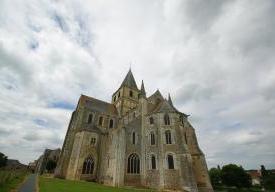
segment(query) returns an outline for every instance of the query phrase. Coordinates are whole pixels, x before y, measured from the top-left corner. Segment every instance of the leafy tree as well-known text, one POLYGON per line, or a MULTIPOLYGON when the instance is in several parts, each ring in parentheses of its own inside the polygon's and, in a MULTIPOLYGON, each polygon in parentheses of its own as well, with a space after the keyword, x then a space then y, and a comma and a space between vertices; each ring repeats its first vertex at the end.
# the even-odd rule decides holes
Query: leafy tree
POLYGON ((262 187, 263 185, 265 189, 269 189, 270 190, 275 189, 275 174, 270 171, 266 170, 264 165, 261 165, 261 181, 262 187))
POLYGON ((56 164, 57 165, 55 161, 51 160, 49 160, 46 165, 46 168, 48 172, 54 172, 52 171, 56 168, 56 164))
POLYGON ((4 155, 4 154, 0 152, 0 167, 2 167, 6 166, 7 160, 8 157, 4 155))
POLYGON ((229 164, 222 167, 221 174, 222 183, 228 186, 235 186, 239 188, 246 187, 250 187, 251 185, 251 177, 245 171, 241 166, 238 166, 234 164, 229 164))
POLYGON ((270 174, 267 175, 269 176, 266 176, 263 182, 263 184, 265 188, 266 189, 270 190, 274 190, 275 188, 275 175, 274 173, 270 173, 270 174))
POLYGON ((261 173, 262 177, 264 177, 268 175, 268 171, 266 170, 264 165, 261 165, 261 173))
POLYGON ((209 170, 209 174, 211 182, 213 186, 217 186, 221 184, 221 170, 220 170, 217 168, 212 168, 209 170))

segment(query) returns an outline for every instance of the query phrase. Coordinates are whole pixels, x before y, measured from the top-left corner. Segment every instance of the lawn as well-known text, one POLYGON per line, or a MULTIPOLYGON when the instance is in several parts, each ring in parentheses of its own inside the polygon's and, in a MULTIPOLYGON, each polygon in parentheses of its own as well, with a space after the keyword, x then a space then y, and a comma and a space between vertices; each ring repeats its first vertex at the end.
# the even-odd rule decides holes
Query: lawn
POLYGON ((16 189, 20 183, 22 183, 24 179, 28 173, 29 172, 23 171, 14 171, 0 170, 0 191, 3 192, 8 192, 12 190, 12 189, 16 189))
MULTIPOLYGON (((223 186, 225 187, 215 187, 215 190, 213 191, 218 192, 260 192, 262 191, 260 187, 255 187, 239 189, 237 188, 227 187, 223 186)), ((266 192, 275 192, 274 190, 266 190, 266 192)))
POLYGON ((109 191, 116 192, 130 192, 135 191, 152 192, 153 190, 144 189, 126 188, 119 188, 106 186, 99 184, 91 182, 81 181, 76 181, 66 180, 54 178, 39 177, 39 192, 92 192, 90 191, 97 192, 111 192, 109 191))

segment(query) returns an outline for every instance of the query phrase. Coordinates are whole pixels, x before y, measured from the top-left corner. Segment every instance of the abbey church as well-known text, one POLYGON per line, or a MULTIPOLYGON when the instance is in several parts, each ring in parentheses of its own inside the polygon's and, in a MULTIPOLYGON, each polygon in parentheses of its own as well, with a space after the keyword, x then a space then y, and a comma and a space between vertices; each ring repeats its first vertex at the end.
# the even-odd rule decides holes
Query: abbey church
POLYGON ((166 100, 159 90, 147 97, 143 81, 139 90, 130 69, 119 88, 113 93, 111 102, 106 102, 89 96, 81 95, 76 108, 72 114, 62 149, 61 154, 55 173, 56 177, 74 180, 84 180, 93 181, 107 185, 114 186, 138 186, 152 188, 159 190, 169 189, 174 190, 195 192, 199 191, 208 192, 213 191, 209 178, 206 162, 203 152, 199 148, 194 129, 188 120, 188 115, 177 110, 172 101, 170 95, 166 100))

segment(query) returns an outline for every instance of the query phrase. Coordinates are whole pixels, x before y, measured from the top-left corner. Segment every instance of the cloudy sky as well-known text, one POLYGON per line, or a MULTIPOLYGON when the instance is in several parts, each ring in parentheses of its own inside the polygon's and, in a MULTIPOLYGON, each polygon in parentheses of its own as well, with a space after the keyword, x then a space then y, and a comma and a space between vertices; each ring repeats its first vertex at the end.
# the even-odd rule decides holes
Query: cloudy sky
POLYGON ((231 163, 242 164, 246 169, 257 168, 263 163, 268 168, 275 168, 275 13, 275 2, 271 0, 231 0, 227 1, 213 0, 113 0, 106 1, 98 0, 24 0, 0 0, 0 150, 11 158, 18 159, 25 164, 39 157, 45 148, 57 148, 62 146, 70 116, 76 105, 80 94, 86 94, 110 102, 111 95, 118 87, 129 69, 130 64, 138 85, 144 79, 147 95, 152 94, 158 87, 165 97, 170 92, 175 106, 183 112, 191 115, 190 120, 196 129, 199 143, 205 153, 209 167, 231 163))

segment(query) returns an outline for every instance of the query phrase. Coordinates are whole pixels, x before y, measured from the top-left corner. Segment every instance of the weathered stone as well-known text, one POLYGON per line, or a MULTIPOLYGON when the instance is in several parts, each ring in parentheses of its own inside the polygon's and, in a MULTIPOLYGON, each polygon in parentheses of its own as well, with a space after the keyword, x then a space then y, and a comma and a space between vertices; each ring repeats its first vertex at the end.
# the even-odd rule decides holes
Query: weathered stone
POLYGON ((75 110, 72 115, 65 139, 55 176, 75 180, 83 179, 86 180, 93 180, 107 185, 116 186, 131 185, 155 188, 161 190, 167 189, 183 191, 213 191, 209 178, 205 158, 198 145, 194 129, 188 121, 187 117, 184 113, 180 112, 174 107, 170 95, 168 100, 164 99, 158 90, 151 96, 147 98, 143 83, 141 90, 137 89, 136 83, 130 70, 118 90, 113 94, 111 104, 91 97, 82 95, 75 110))

